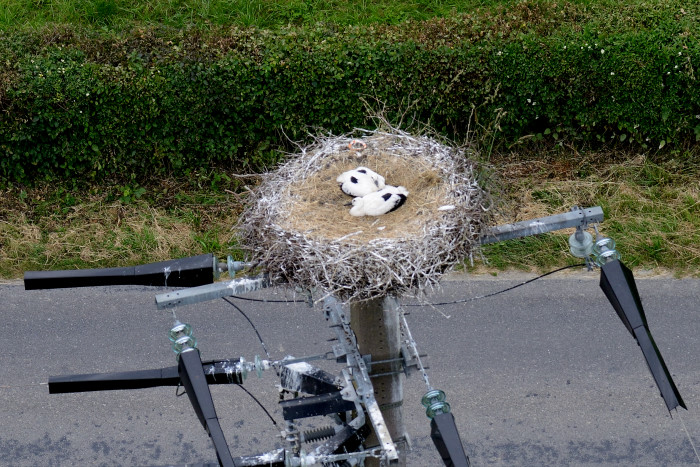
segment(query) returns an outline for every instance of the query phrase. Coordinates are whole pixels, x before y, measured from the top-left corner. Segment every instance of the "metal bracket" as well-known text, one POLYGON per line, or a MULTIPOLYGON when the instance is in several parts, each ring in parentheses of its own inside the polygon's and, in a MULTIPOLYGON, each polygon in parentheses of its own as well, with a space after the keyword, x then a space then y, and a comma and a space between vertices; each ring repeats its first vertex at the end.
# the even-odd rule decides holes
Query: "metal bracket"
POLYGON ((356 391, 361 403, 364 405, 382 449, 389 460, 398 460, 398 454, 380 410, 379 406, 374 396, 374 391, 366 364, 359 351, 354 333, 350 327, 349 320, 338 301, 334 297, 330 296, 324 299, 324 313, 331 323, 340 343, 344 346, 347 359, 347 365, 352 368, 352 377, 356 385, 356 391))
POLYGON ((292 420, 349 411, 354 409, 355 405, 353 401, 349 401, 344 399, 340 391, 331 393, 297 398, 281 401, 280 404, 283 414, 284 420, 292 420))
POLYGON ((303 361, 294 363, 284 363, 284 365, 279 369, 280 385, 282 389, 292 392, 301 392, 306 394, 319 395, 339 391, 340 387, 335 377, 328 373, 303 361))

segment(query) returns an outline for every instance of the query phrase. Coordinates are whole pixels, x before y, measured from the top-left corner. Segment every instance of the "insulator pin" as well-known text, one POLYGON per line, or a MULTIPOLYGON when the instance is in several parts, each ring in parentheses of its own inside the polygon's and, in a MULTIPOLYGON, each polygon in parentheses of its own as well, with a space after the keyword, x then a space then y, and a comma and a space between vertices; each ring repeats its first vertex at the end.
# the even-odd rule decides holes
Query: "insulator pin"
POLYGON ((431 420, 438 413, 450 413, 450 405, 445 401, 446 397, 444 392, 441 390, 436 390, 434 389, 427 392, 423 397, 421 401, 422 405, 426 408, 426 414, 431 420))
POLYGON ((174 325, 169 332, 169 339, 171 342, 171 348, 178 357, 183 352, 197 349, 197 341, 192 335, 192 328, 190 324, 182 323, 176 320, 174 325))
POLYGON ((191 325, 186 323, 182 323, 176 320, 174 325, 171 329, 169 333, 169 341, 174 342, 184 336, 192 336, 192 329, 191 325))
POLYGON ((228 256, 225 268, 228 272, 231 278, 235 278, 236 271, 237 272, 252 266, 252 263, 248 262, 241 261, 237 261, 233 260, 232 256, 228 256))
POLYGON ((620 259, 620 253, 615 249, 616 243, 612 238, 604 237, 598 239, 593 247, 593 255, 597 265, 601 267, 607 263, 607 262, 620 259))
POLYGON ((570 251, 573 256, 580 258, 585 258, 592 254, 593 248, 593 237, 589 232, 583 231, 577 231, 569 237, 569 241, 570 251))

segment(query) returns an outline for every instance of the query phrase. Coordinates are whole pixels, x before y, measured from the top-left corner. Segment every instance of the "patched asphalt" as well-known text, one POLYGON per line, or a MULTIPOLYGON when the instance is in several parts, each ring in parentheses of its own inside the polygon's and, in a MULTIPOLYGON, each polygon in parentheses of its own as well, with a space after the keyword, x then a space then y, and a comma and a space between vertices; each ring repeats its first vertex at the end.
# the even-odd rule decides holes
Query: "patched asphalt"
MULTIPOLYGON (((599 289, 597 272, 571 271, 562 276, 552 276, 498 295, 451 305, 407 307, 410 327, 428 366, 431 385, 445 391, 472 465, 700 465, 683 424, 698 447, 700 436, 700 280, 663 277, 639 279, 638 286, 652 333, 688 409, 669 415, 636 344, 599 289)), ((121 286, 84 289, 25 291, 19 282, 0 284, 0 315, 2 319, 0 397, 4 420, 0 436, 0 457, 2 465, 23 466, 100 465, 166 465, 171 463, 216 462, 215 454, 186 397, 177 397, 174 387, 94 393, 49 395, 46 383, 50 375, 122 371, 170 366, 176 363, 167 338, 173 313, 155 309, 154 296, 168 289, 121 286)), ((255 323, 273 357, 313 355, 329 351, 333 335, 319 309, 296 303, 268 304, 239 301, 239 305, 255 323)), ((222 299, 207 303, 178 308, 176 317, 192 325, 204 359, 265 355, 248 322, 222 299)), ((236 386, 216 385, 212 392, 221 424, 234 456, 254 454, 283 446, 278 431, 251 398, 236 386)), ((426 389, 421 377, 415 373, 405 382, 404 415, 414 449, 408 455, 409 466, 442 465, 429 437, 430 427, 419 400, 426 389)), ((433 303, 482 296, 517 284, 533 276, 458 276, 443 281, 443 289, 426 298, 433 303)), ((260 380, 253 373, 245 384, 281 424, 275 373, 267 371, 260 380)), ((254 295, 272 298, 293 298, 293 294, 280 288, 254 295)), ((338 368, 329 362, 322 362, 323 368, 338 368)))

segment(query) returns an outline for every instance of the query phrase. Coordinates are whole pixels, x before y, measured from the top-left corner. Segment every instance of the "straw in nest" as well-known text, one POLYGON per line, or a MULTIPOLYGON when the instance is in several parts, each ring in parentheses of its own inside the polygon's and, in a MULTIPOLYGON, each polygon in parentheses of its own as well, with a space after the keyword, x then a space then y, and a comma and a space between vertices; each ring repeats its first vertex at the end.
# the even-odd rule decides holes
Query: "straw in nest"
POLYGON ((478 247, 480 233, 487 220, 490 202, 488 194, 477 182, 474 163, 464 150, 445 145, 427 136, 414 136, 399 130, 386 131, 363 131, 362 138, 353 138, 349 135, 317 137, 313 145, 304 148, 274 172, 266 174, 240 219, 238 227, 242 247, 251 252, 254 261, 274 279, 307 289, 318 289, 347 301, 364 300, 388 295, 417 294, 436 286, 442 275, 478 247), (409 193, 406 203, 398 210, 379 217, 353 217, 346 205, 351 199, 340 190, 336 180, 337 175, 360 166, 365 166, 384 176, 387 184, 406 187, 409 193))

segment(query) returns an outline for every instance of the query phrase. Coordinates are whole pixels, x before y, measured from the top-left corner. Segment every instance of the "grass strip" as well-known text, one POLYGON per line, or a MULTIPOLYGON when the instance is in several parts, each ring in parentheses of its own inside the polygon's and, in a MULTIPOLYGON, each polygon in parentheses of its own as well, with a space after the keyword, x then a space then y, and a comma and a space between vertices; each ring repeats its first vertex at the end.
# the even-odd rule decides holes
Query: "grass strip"
MULTIPOLYGON (((27 270, 67 269, 131 265, 211 252, 222 258, 230 255, 243 260, 231 228, 236 222, 246 191, 237 178, 218 171, 185 180, 159 180, 139 187, 97 186, 87 189, 68 189, 47 185, 24 190, 15 188, 6 190, 0 201, 0 278, 18 278, 27 270), (215 184, 207 183, 211 179, 219 179, 215 184)), ((672 270, 678 276, 700 276, 700 172, 697 168, 698 154, 687 154, 675 159, 656 161, 647 155, 625 156, 607 153, 572 154, 554 153, 534 159, 514 153, 495 155, 492 160, 495 173, 501 178, 501 212, 498 222, 513 222, 567 211, 573 206, 602 206, 606 217, 600 232, 615 239, 626 264, 635 268, 672 270)), ((578 261, 568 253, 568 231, 484 246, 483 253, 486 263, 477 258, 474 271, 492 271, 518 269, 542 272, 578 261)))

